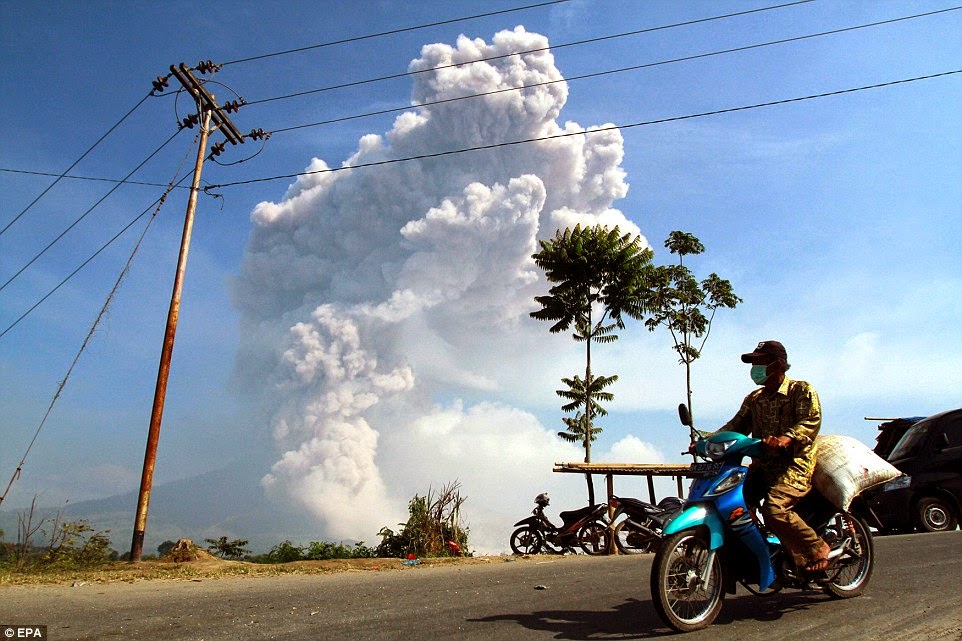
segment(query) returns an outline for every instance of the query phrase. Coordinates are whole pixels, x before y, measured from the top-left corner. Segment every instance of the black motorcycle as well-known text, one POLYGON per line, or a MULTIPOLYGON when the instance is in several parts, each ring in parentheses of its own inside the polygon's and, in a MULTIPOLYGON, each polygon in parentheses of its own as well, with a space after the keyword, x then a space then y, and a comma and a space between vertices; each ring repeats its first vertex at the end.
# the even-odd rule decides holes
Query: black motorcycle
POLYGON ((544 513, 544 508, 548 506, 550 500, 545 492, 535 498, 536 507, 532 512, 532 516, 515 523, 518 527, 510 536, 510 545, 513 552, 520 555, 526 555, 542 553, 561 554, 574 551, 579 548, 588 554, 598 555, 607 553, 606 536, 608 526, 605 516, 608 507, 604 504, 590 505, 576 510, 560 512, 562 524, 559 528, 551 522, 544 513))
POLYGON ((663 529, 668 520, 682 509, 684 501, 677 497, 666 497, 656 505, 634 498, 612 496, 608 502, 614 511, 611 521, 617 521, 621 514, 626 514, 627 518, 617 523, 614 528, 614 540, 619 553, 631 554, 655 551, 659 543, 663 538, 663 529))

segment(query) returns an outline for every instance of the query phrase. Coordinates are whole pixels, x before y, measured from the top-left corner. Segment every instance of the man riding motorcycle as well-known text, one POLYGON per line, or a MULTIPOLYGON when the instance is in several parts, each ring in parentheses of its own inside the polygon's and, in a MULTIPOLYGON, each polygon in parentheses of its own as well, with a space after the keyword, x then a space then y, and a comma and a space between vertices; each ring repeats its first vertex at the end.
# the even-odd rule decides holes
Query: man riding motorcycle
POLYGON ((753 461, 746 482, 746 495, 751 504, 763 499, 761 510, 767 525, 792 555, 797 568, 816 573, 827 568, 830 548, 793 509, 811 489, 816 457, 816 438, 821 425, 821 411, 817 392, 806 382, 789 379, 785 374, 790 367, 785 348, 780 342, 771 340, 760 342, 753 352, 741 355, 742 362, 751 364, 751 378, 760 388, 747 395, 735 416, 716 432, 737 432, 764 440, 769 455, 753 461))

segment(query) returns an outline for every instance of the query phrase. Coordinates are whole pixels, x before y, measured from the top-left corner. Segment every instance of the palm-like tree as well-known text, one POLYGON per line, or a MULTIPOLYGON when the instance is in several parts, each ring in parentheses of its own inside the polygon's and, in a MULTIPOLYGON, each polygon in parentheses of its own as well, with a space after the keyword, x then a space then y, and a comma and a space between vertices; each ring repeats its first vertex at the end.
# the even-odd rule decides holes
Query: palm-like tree
MULTIPOLYGON (((578 411, 575 417, 563 419, 568 429, 558 435, 569 441, 582 440, 585 450, 585 462, 590 462, 591 443, 601 430, 593 425, 594 416, 607 414, 599 402, 612 400, 613 394, 603 391, 618 378, 597 376, 592 373, 591 346, 593 342, 610 343, 618 339, 613 330, 625 328, 624 317, 642 319, 647 310, 653 268, 651 264, 653 254, 638 235, 621 234, 617 226, 612 229, 599 225, 588 227, 577 226, 573 229, 559 230, 553 239, 541 241, 541 251, 533 256, 537 265, 543 269, 551 286, 547 295, 534 298, 542 308, 530 314, 535 319, 554 322, 549 329, 553 333, 565 332, 574 327, 573 339, 586 345, 585 378, 562 379, 569 389, 558 391, 559 396, 569 401, 563 408, 565 412, 578 411)), ((587 480, 590 503, 594 503, 593 485, 589 474, 587 480)))

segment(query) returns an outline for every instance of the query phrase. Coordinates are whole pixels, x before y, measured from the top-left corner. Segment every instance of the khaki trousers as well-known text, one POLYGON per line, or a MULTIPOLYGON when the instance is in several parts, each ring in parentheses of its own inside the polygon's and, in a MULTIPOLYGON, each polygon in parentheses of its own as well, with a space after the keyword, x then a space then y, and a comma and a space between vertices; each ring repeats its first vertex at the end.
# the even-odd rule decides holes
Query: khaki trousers
POLYGON ((767 491, 761 510, 767 525, 791 554, 798 568, 802 568, 817 557, 823 546, 823 542, 813 529, 795 513, 794 508, 809 490, 799 490, 785 483, 777 482, 767 491))

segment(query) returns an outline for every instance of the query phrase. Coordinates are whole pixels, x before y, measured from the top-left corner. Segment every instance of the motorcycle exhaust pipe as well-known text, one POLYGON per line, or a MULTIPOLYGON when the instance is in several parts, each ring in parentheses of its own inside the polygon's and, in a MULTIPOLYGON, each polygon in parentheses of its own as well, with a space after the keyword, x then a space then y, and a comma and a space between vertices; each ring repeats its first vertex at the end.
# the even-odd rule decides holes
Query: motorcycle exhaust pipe
POLYGON ((662 530, 654 530, 629 518, 626 522, 629 527, 646 535, 657 539, 663 538, 662 530))

